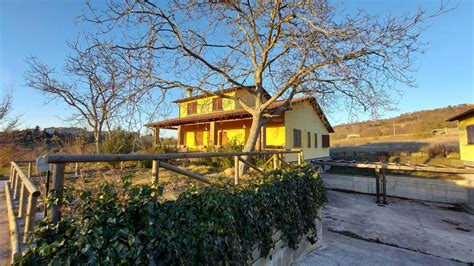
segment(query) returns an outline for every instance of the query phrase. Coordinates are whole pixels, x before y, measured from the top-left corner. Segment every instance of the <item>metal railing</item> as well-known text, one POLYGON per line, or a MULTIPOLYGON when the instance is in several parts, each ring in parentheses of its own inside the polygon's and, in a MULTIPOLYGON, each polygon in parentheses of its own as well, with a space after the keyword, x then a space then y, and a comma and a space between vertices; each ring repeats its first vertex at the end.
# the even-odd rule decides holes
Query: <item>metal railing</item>
POLYGON ((386 170, 397 171, 425 172, 451 174, 474 174, 474 167, 470 166, 457 167, 445 165, 410 164, 404 163, 395 163, 373 162, 364 161, 364 162, 351 161, 339 160, 335 161, 329 160, 313 160, 314 163, 321 165, 322 169, 326 169, 326 166, 346 167, 364 169, 374 169, 376 184, 376 202, 381 204, 380 197, 383 199, 382 203, 386 204, 387 191, 386 186, 387 181, 386 176, 386 170))
POLYGON ((177 153, 155 154, 100 154, 78 155, 65 155, 55 154, 46 156, 46 162, 52 165, 52 180, 51 193, 58 197, 57 204, 50 204, 48 212, 48 216, 51 221, 55 222, 59 220, 61 215, 61 207, 62 191, 64 186, 65 164, 70 163, 113 162, 138 161, 152 161, 151 183, 159 183, 160 169, 161 168, 183 175, 187 176, 205 183, 210 184, 210 180, 203 176, 178 167, 165 160, 219 157, 234 157, 234 184, 238 185, 241 177, 240 168, 241 164, 244 164, 261 174, 266 174, 263 170, 242 157, 247 156, 257 156, 259 155, 272 156, 268 162, 272 161, 274 170, 282 163, 289 165, 283 158, 284 154, 297 154, 297 163, 300 164, 304 161, 303 150, 297 150, 282 150, 254 152, 228 152, 206 153, 177 153))

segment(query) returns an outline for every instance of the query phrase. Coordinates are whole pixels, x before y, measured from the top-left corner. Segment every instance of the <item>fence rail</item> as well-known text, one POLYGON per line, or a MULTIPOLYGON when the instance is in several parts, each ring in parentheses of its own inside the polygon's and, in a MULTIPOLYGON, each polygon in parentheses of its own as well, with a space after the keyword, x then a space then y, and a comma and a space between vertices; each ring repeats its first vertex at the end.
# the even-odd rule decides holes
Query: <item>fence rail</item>
POLYGON ((52 188, 51 192, 58 197, 57 204, 51 204, 48 211, 49 219, 54 222, 60 220, 62 191, 64 186, 65 164, 72 163, 76 163, 76 174, 78 171, 77 163, 102 162, 148 161, 152 161, 151 183, 159 183, 160 167, 168 170, 197 180, 205 183, 210 184, 210 180, 203 176, 178 167, 166 161, 176 159, 210 158, 211 157, 234 157, 234 185, 240 184, 241 170, 241 166, 246 165, 261 174, 265 174, 265 172, 247 160, 244 156, 253 156, 262 155, 271 156, 270 161, 272 161, 274 169, 283 162, 283 154, 297 154, 297 163, 300 164, 304 161, 303 151, 299 149, 297 150, 278 150, 255 152, 227 152, 205 153, 177 153, 155 154, 109 154, 63 155, 55 154, 46 156, 46 162, 52 165, 52 188))
POLYGON ((35 219, 37 211, 37 204, 38 198, 41 194, 39 188, 31 181, 32 169, 34 161, 15 161, 11 163, 9 183, 5 185, 5 189, 8 219, 9 223, 11 241, 12 259, 12 263, 14 257, 20 250, 20 232, 23 231, 23 236, 22 243, 26 242, 30 233, 33 229, 35 223, 35 219), (27 175, 19 165, 19 164, 27 164, 27 175), (17 215, 15 215, 15 199, 18 203, 17 215), (24 218, 24 223, 18 222, 24 218), (21 226, 23 226, 23 230, 19 230, 21 226))

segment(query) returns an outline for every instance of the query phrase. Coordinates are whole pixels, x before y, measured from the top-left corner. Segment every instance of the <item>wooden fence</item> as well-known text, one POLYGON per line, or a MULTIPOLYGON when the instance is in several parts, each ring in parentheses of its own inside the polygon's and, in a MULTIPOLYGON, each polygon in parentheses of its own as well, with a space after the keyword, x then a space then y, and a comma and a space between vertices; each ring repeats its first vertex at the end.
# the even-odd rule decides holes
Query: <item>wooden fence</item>
POLYGON ((253 164, 243 157, 248 156, 272 156, 267 162, 273 162, 273 169, 277 168, 281 164, 287 164, 283 158, 284 154, 293 153, 297 153, 297 161, 300 165, 304 160, 303 150, 280 150, 256 152, 228 152, 206 153, 177 153, 155 154, 101 154, 79 155, 60 155, 58 154, 46 156, 46 162, 52 165, 52 184, 51 189, 58 198, 58 204, 51 204, 49 208, 48 215, 51 221, 55 222, 60 219, 61 211, 60 213, 62 192, 64 186, 65 164, 70 163, 103 162, 147 161, 152 161, 151 183, 159 183, 160 167, 176 173, 187 176, 205 183, 210 184, 210 180, 203 176, 178 167, 165 161, 175 159, 185 159, 219 157, 234 157, 234 185, 239 184, 241 175, 240 170, 241 164, 244 164, 258 172, 264 175, 264 171, 253 164))
POLYGON ((11 163, 9 182, 5 186, 5 192, 10 234, 11 239, 12 261, 16 254, 20 252, 20 231, 23 231, 23 237, 22 241, 26 242, 30 233, 34 227, 35 221, 37 201, 40 195, 40 191, 36 185, 31 180, 33 161, 17 161, 11 163), (27 164, 27 173, 26 175, 19 165, 27 164), (24 218, 23 230, 19 230, 20 225, 19 220, 24 218), (18 201, 18 205, 17 216, 15 213, 15 200, 18 201))

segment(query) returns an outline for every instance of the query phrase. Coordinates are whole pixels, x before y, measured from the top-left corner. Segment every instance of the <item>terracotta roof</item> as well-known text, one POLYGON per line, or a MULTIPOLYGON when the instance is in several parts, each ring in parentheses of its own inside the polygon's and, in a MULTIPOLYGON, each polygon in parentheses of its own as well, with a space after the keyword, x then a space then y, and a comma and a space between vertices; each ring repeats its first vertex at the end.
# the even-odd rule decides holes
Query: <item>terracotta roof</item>
POLYGON ((461 120, 467 116, 474 115, 474 108, 471 108, 464 112, 452 117, 446 120, 449 121, 454 121, 461 120))
MULTIPOLYGON (((186 101, 198 99, 212 96, 212 94, 211 93, 221 93, 219 94, 226 93, 241 90, 245 89, 245 87, 235 87, 227 89, 211 92, 209 93, 211 94, 202 94, 190 97, 188 97, 180 99, 173 101, 175 103, 185 102, 186 101)), ((268 97, 266 98, 271 98, 270 94, 265 90, 263 90, 264 96, 268 97)), ((252 86, 247 86, 247 88, 252 88, 252 86)))
MULTIPOLYGON (((252 116, 248 112, 241 108, 240 109, 227 111, 218 112, 182 117, 146 124, 145 126, 149 127, 170 128, 182 125, 198 123, 203 122, 208 122, 226 120, 244 118, 251 118, 252 116)), ((318 115, 328 131, 328 132, 333 133, 334 131, 328 120, 314 97, 306 96, 292 99, 291 104, 301 103, 306 101, 310 103, 314 110, 318 115)), ((284 105, 284 100, 275 102, 271 105, 267 112, 284 105)))

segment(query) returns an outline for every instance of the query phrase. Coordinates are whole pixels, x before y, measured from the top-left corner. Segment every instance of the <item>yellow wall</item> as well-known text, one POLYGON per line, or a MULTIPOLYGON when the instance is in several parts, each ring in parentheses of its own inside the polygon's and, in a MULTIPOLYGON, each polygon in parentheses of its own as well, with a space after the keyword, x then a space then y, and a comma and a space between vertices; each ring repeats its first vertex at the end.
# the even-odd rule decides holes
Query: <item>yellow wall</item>
MULTIPOLYGON (((217 96, 210 96, 212 97, 201 98, 199 99, 182 102, 179 103, 179 115, 180 117, 184 117, 188 116, 187 113, 187 104, 194 101, 197 101, 197 113, 192 115, 211 113, 212 111, 212 104, 213 98, 217 98, 217 96)), ((235 109, 235 103, 233 100, 229 99, 223 99, 222 101, 223 107, 223 111, 226 111, 235 109)), ((229 92, 225 94, 231 96, 235 95, 235 92, 229 92)))
POLYGON ((470 162, 474 162, 474 146, 473 144, 469 145, 467 143, 467 131, 466 127, 470 125, 474 125, 474 115, 472 116, 464 119, 458 122, 459 135, 460 153, 461 160, 470 162))
POLYGON ((283 124, 281 125, 276 125, 269 124, 266 128, 266 145, 273 146, 285 146, 285 128, 283 124))
MULTIPOLYGON (((318 115, 316 113, 310 103, 305 102, 294 105, 292 110, 285 112, 285 141, 287 150, 293 148, 293 129, 301 129, 301 142, 305 160, 310 159, 325 157, 329 156, 329 148, 322 148, 322 134, 329 134, 318 115), (307 143, 307 131, 311 132, 311 148, 308 148, 307 143), (314 149, 314 133, 318 133, 318 147, 314 149)), ((296 161, 297 158, 296 154, 289 154, 284 158, 288 161, 296 161)))

